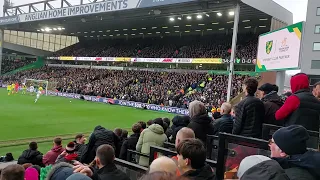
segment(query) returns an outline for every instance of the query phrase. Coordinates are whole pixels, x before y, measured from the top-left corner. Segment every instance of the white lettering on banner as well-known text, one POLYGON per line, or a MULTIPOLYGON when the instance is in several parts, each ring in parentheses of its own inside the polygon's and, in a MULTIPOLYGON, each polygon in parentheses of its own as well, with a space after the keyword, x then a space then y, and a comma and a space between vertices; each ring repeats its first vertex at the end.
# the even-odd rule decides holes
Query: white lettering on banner
POLYGON ((56 18, 75 16, 91 14, 113 11, 128 9, 136 8, 137 3, 138 4, 139 0, 127 0, 111 0, 107 1, 82 5, 57 9, 53 9, 51 10, 38 12, 23 14, 19 15, 20 21, 21 22, 26 22, 38 20, 42 20, 56 18))

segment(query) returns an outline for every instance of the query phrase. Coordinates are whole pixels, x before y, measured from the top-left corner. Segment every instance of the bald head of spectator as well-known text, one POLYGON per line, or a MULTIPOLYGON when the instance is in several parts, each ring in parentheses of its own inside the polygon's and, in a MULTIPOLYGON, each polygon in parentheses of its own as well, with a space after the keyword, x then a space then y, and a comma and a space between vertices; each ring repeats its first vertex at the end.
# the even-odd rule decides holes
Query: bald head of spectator
POLYGON ((226 102, 222 104, 221 107, 221 113, 222 115, 229 114, 230 114, 232 109, 232 105, 229 103, 226 102))
POLYGON ((149 173, 158 172, 166 172, 170 173, 175 174, 177 169, 176 163, 171 159, 167 157, 163 156, 156 159, 152 162, 149 169, 149 173))
POLYGON ((1 172, 1 177, 0 179, 3 180, 24 180, 25 168, 24 170, 23 166, 16 164, 12 164, 14 165, 10 165, 4 168, 1 172))
POLYGON ((176 137, 175 146, 177 147, 180 143, 181 142, 186 139, 193 139, 195 138, 195 134, 193 130, 189 128, 185 127, 181 129, 180 129, 177 134, 176 137))

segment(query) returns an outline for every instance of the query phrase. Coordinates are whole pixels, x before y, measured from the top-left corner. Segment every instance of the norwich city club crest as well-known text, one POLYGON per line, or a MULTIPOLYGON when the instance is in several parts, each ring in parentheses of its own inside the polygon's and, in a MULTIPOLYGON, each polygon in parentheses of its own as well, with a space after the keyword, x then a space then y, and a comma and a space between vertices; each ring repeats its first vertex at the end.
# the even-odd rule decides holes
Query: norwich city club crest
POLYGON ((266 43, 266 53, 269 54, 270 54, 270 53, 272 50, 273 45, 273 41, 269 41, 267 42, 266 43))

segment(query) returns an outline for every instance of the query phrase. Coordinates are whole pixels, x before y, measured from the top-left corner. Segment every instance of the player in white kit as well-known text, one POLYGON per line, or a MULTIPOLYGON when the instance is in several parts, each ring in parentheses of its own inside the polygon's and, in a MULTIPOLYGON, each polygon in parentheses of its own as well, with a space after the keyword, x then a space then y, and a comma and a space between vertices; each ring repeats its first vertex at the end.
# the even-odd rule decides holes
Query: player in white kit
POLYGON ((36 103, 40 97, 42 93, 39 89, 37 92, 37 93, 36 97, 35 102, 36 103))

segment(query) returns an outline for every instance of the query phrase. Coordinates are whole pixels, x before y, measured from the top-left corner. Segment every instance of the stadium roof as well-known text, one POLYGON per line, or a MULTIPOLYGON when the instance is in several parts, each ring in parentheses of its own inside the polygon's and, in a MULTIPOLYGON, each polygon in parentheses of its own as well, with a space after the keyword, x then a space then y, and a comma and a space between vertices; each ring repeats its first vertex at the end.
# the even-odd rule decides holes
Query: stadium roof
MULTIPOLYGON (((1 28, 20 31, 39 32, 67 35, 73 35, 88 38, 126 36, 152 36, 160 34, 163 35, 178 35, 181 33, 197 34, 202 33, 221 33, 232 32, 234 15, 233 17, 232 13, 237 1, 240 5, 240 11, 239 32, 253 31, 260 32, 265 32, 270 30, 271 20, 274 17, 283 22, 290 24, 292 23, 292 13, 270 0, 259 1, 255 0, 244 0, 240 1, 234 0, 153 0, 153 2, 157 1, 161 2, 168 1, 175 3, 161 6, 154 6, 124 10, 65 17, 24 22, 17 22, 0 26, 1 28)), ((29 13, 42 12, 34 8, 35 3, 9 8, 15 12, 15 16, 19 16, 20 9, 24 6, 29 7, 29 13)), ((47 9, 53 7, 48 5, 51 0, 36 3, 36 4, 43 3, 47 9)), ((63 4, 66 4, 67 0, 61 0, 61 7, 66 8, 63 4)), ((129 2, 138 0, 126 0, 129 2)), ((0 18, 0 25, 3 24, 0 18)), ((7 7, 4 11, 8 11, 7 7)), ((67 6, 72 5, 67 3, 67 6)))

